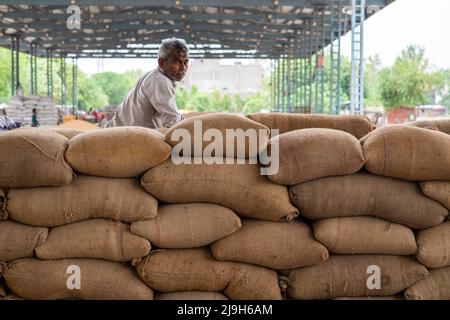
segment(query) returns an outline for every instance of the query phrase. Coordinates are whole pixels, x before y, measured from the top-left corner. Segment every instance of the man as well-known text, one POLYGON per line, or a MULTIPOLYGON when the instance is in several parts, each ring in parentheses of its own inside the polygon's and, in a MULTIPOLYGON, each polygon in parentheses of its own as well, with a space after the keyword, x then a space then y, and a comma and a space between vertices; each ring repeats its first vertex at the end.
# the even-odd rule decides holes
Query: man
POLYGON ((139 126, 151 128, 169 128, 184 118, 178 110, 175 97, 175 81, 180 81, 185 75, 188 67, 189 57, 188 59, 189 50, 185 41, 181 39, 171 38, 163 40, 159 49, 158 60, 158 67, 141 77, 135 87, 131 90, 118 107, 113 117, 107 126, 109 127, 122 126, 139 126))

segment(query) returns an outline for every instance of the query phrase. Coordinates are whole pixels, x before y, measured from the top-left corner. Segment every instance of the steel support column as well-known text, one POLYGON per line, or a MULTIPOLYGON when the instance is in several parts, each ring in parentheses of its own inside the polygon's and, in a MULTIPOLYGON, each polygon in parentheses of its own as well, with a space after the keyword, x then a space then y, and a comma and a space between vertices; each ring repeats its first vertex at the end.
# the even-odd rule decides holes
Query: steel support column
POLYGON ((72 105, 72 114, 75 114, 76 109, 77 111, 78 103, 78 92, 77 81, 78 75, 77 58, 72 58, 72 105))
POLYGON ((49 97, 53 97, 53 75, 52 66, 53 68, 52 54, 51 49, 47 49, 46 53, 47 71, 47 96, 49 97))
POLYGON ((66 112, 67 110, 67 91, 66 74, 66 70, 65 57, 66 56, 62 55, 60 57, 60 66, 61 86, 61 106, 66 112))
POLYGON ((341 104, 341 46, 342 24, 342 0, 337 0, 337 7, 332 6, 331 23, 332 26, 331 31, 330 60, 330 108, 329 113, 334 114, 340 114, 341 104))
POLYGON ((20 86, 19 71, 19 57, 20 41, 20 37, 18 36, 12 36, 11 39, 11 95, 13 96, 17 94, 17 90, 18 90, 20 86))
POLYGON ((351 85, 351 101, 350 108, 351 114, 364 114, 364 31, 365 9, 365 0, 352 0, 352 15, 351 20, 352 38, 351 85))
POLYGON ((36 44, 32 43, 30 43, 30 69, 31 89, 31 94, 36 96, 37 92, 37 58, 36 60, 37 51, 36 44))

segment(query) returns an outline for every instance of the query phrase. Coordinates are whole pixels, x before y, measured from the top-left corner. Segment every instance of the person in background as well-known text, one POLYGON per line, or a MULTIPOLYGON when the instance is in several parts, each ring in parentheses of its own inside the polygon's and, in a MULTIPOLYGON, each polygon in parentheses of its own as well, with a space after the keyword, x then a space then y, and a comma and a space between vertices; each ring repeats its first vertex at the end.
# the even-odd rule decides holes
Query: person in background
POLYGON ((186 73, 188 68, 189 57, 189 50, 185 41, 181 39, 173 38, 163 40, 160 46, 158 56, 158 67, 142 76, 134 87, 128 94, 123 101, 118 107, 111 120, 107 123, 106 127, 129 126, 139 126, 151 128, 168 128, 172 126, 183 119, 183 118, 176 105, 175 90, 175 82, 182 80, 186 73))
POLYGON ((36 108, 33 108, 32 113, 32 121, 31 126, 34 127, 38 127, 40 126, 39 122, 37 118, 37 113, 38 113, 36 108))

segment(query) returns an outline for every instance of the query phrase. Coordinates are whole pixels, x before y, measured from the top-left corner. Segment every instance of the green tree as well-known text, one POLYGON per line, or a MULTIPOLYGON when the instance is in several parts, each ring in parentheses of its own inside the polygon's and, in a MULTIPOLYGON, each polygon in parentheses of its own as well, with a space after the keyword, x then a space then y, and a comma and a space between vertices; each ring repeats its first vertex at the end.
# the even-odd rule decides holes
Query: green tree
POLYGON ((92 108, 93 109, 102 109, 109 104, 108 97, 98 85, 93 77, 88 77, 81 73, 78 78, 79 88, 78 99, 78 103, 79 109, 84 109, 82 110, 88 111, 92 108))
POLYGON ((102 72, 104 73, 99 73, 92 76, 93 81, 100 87, 107 96, 110 104, 117 105, 121 103, 123 99, 131 88, 132 88, 133 84, 130 78, 125 75, 112 72, 102 72))
POLYGON ((412 108, 418 105, 427 103, 429 92, 436 83, 436 77, 434 77, 427 71, 428 65, 428 61, 425 57, 423 48, 416 46, 408 46, 395 61, 394 65, 390 68, 383 69, 380 74, 380 83, 381 97, 385 110, 389 111, 396 108, 403 107, 412 108))

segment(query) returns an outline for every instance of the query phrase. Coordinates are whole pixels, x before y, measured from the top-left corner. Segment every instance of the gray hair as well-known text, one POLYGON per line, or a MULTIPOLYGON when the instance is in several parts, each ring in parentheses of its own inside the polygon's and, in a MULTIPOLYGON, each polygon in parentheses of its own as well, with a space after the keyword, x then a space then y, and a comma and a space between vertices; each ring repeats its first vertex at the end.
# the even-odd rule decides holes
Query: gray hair
POLYGON ((170 54, 176 52, 182 52, 186 54, 187 55, 189 54, 189 50, 187 44, 185 40, 173 37, 171 38, 163 39, 159 49, 158 58, 163 58, 161 59, 167 60, 170 54))

